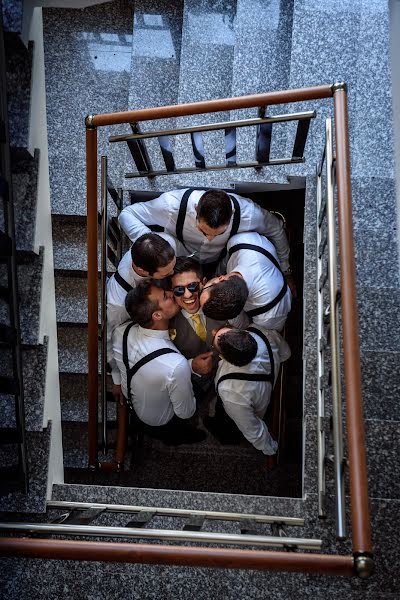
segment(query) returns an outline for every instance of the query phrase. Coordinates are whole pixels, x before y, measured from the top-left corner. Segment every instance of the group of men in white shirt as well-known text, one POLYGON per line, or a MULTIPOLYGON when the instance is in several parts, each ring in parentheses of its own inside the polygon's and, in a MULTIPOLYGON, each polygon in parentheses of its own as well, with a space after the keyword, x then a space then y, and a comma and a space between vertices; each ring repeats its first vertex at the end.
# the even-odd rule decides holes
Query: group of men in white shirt
POLYGON ((263 420, 281 364, 290 356, 289 347, 280 334, 291 306, 291 276, 289 266, 289 247, 282 221, 250 200, 221 190, 186 189, 168 192, 151 201, 133 204, 121 211, 120 224, 133 244, 108 282, 107 295, 107 353, 113 381, 113 392, 122 404, 126 400, 145 431, 169 444, 194 443, 204 439, 207 433, 193 425, 191 418, 196 414, 196 402, 215 388, 217 396, 214 417, 203 417, 203 425, 223 443, 233 443, 243 436, 265 455, 273 455, 278 448, 263 420), (151 233, 154 225, 163 228, 162 234, 151 233), (207 281, 203 273, 216 274, 207 281))

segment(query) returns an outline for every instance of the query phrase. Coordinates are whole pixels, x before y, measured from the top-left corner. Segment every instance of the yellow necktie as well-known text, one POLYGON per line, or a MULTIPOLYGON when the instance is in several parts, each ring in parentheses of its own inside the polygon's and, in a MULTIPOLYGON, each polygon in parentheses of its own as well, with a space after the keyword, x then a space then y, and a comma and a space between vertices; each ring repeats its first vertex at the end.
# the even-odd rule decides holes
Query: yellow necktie
POLYGON ((177 335, 176 329, 172 328, 170 328, 169 331, 169 337, 171 341, 174 341, 177 335))
POLYGON ((192 319, 195 325, 195 331, 199 338, 204 342, 206 341, 207 337, 207 333, 205 328, 198 313, 191 315, 191 319, 192 319))

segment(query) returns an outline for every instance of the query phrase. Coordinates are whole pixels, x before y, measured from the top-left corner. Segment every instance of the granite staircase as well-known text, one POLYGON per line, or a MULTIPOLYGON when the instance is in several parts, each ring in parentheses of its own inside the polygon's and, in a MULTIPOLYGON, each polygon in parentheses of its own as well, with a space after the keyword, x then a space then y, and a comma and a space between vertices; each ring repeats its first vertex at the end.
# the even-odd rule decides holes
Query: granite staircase
MULTIPOLYGON (((5 588, 7 599, 16 597, 28 589, 38 597, 125 598, 128 587, 133 598, 172 598, 195 595, 200 598, 261 598, 268 594, 278 599, 312 595, 329 600, 341 594, 354 599, 396 598, 400 591, 395 569, 400 518, 397 450, 399 443, 398 367, 400 350, 398 297, 399 281, 395 225, 395 197, 391 121, 387 12, 384 2, 326 3, 322 9, 304 0, 275 2, 187 0, 170 2, 118 0, 82 10, 43 8, 51 197, 65 475, 68 485, 54 485, 52 500, 273 514, 305 519, 300 535, 321 539, 323 552, 349 553, 350 543, 335 540, 333 490, 328 485, 326 521, 318 519, 316 460, 317 436, 316 399, 316 194, 315 165, 319 161, 323 143, 324 119, 332 113, 327 101, 306 104, 294 110, 318 110, 310 131, 306 164, 251 170, 213 172, 124 181, 125 190, 158 192, 184 186, 230 187, 243 195, 266 193, 286 194, 284 186, 304 190, 303 411, 293 413, 293 440, 301 419, 303 478, 287 488, 285 498, 280 487, 266 477, 263 489, 253 487, 238 454, 231 450, 231 473, 226 480, 238 482, 236 489, 207 488, 207 472, 188 462, 185 449, 167 457, 160 447, 144 448, 161 462, 133 471, 108 475, 86 472, 86 422, 87 418, 85 180, 84 115, 313 85, 341 80, 349 83, 353 197, 362 366, 373 539, 376 556, 376 573, 368 582, 319 576, 181 567, 40 561, 5 561, 17 575, 5 588), (193 487, 184 487, 183 476, 174 489, 159 489, 161 480, 171 486, 178 469, 162 472, 169 459, 185 465, 193 487), (365 57, 379 67, 371 70, 365 57), (19 569, 25 569, 24 578, 18 578, 19 569)), ((108 155, 111 179, 118 185, 133 168, 130 152, 121 144, 108 146, 105 131, 100 132, 100 152, 108 155)), ((290 155, 294 131, 277 126, 271 154, 276 157, 290 155)), ((215 131, 204 144, 211 163, 224 160, 224 134, 215 131)), ((253 155, 254 143, 243 130, 237 140, 242 161, 253 155)), ((183 166, 192 150, 179 138, 174 145, 174 153, 183 166)), ((217 447, 199 448, 195 459, 216 460, 217 447)), ((153 166, 164 166, 159 150, 153 145, 153 166)), ((50 507, 46 515, 29 515, 29 521, 55 518, 50 507)), ((116 515, 106 515, 103 522, 109 525, 121 524, 116 515)), ((179 124, 198 124, 205 117, 189 117, 179 124)), ((238 532, 238 526, 224 524, 223 532, 238 532)), ((158 526, 168 528, 168 519, 160 516, 158 526)), ((274 107, 272 115, 289 108, 274 107)), ((43 504, 28 510, 43 512, 43 504)), ((128 131, 120 125, 113 134, 128 131)), ((226 114, 211 117, 222 121, 226 114)))
MULTIPOLYGON (((10 149, 10 158, 15 225, 20 328, 21 332, 27 466, 27 493, 23 492, 13 472, 17 469, 17 444, 14 440, 0 446, 0 465, 9 470, 1 483, 0 511, 45 511, 48 477, 48 465, 51 435, 51 424, 45 417, 44 403, 48 344, 47 337, 40 333, 40 314, 42 287, 42 276, 45 248, 39 245, 35 248, 35 231, 38 190, 38 178, 40 158, 39 150, 28 151, 31 77, 33 53, 34 49, 31 43, 26 47, 20 38, 22 22, 22 3, 5 3, 3 9, 4 39, 6 66, 6 82, 8 93, 8 122, 10 149)), ((1 393, 0 425, 4 434, 17 426, 13 395, 1 393)), ((13 364, 11 350, 2 344, 0 351, 1 376, 13 376, 13 364)), ((9 308, 2 298, 0 310, 2 323, 8 325, 10 316, 9 308)), ((7 286, 6 264, 1 263, 1 284, 7 286)))

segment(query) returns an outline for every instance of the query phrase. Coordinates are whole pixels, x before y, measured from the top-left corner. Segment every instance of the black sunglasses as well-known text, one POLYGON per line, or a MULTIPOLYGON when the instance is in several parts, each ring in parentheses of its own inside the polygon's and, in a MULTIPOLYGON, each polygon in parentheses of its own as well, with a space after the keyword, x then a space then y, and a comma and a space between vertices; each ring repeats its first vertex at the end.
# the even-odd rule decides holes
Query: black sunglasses
POLYGON ((187 290, 192 294, 199 291, 200 286, 200 282, 192 282, 185 286, 182 286, 184 285, 174 287, 172 290, 174 295, 177 297, 183 296, 185 292, 185 289, 189 289, 187 290))

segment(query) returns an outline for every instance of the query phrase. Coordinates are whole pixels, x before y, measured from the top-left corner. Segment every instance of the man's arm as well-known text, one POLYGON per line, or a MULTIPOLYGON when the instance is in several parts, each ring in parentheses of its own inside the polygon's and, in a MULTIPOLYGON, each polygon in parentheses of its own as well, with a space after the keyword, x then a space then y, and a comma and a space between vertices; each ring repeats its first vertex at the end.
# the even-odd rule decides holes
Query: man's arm
POLYGON ((113 350, 113 333, 116 327, 129 318, 129 316, 124 307, 115 305, 107 304, 107 361, 111 369, 111 375, 114 384, 120 384, 121 380, 120 373, 115 360, 113 350))
POLYGON ((188 361, 182 356, 174 368, 170 377, 167 382, 167 389, 169 393, 170 400, 173 406, 174 411, 177 416, 183 419, 188 419, 195 413, 196 407, 196 403, 191 382, 191 370, 188 361))
POLYGON ((284 227, 283 221, 265 209, 263 209, 254 203, 252 219, 251 220, 251 230, 263 235, 269 239, 275 246, 283 273, 289 269, 289 258, 290 250, 288 241, 284 227))
POLYGON ((163 193, 160 197, 150 201, 137 203, 124 208, 119 217, 119 222, 122 228, 132 242, 135 242, 137 238, 146 233, 150 233, 149 225, 157 224, 164 228, 168 224, 170 211, 170 204, 174 201, 174 197, 167 193, 163 193))
POLYGON ((256 449, 260 450, 267 455, 272 455, 276 453, 277 448, 277 444, 272 438, 264 421, 256 415, 253 408, 248 404, 248 400, 239 394, 231 390, 225 391, 220 388, 219 391, 226 413, 233 419, 237 426, 244 436, 256 449), (227 398, 236 400, 233 402, 227 398))

